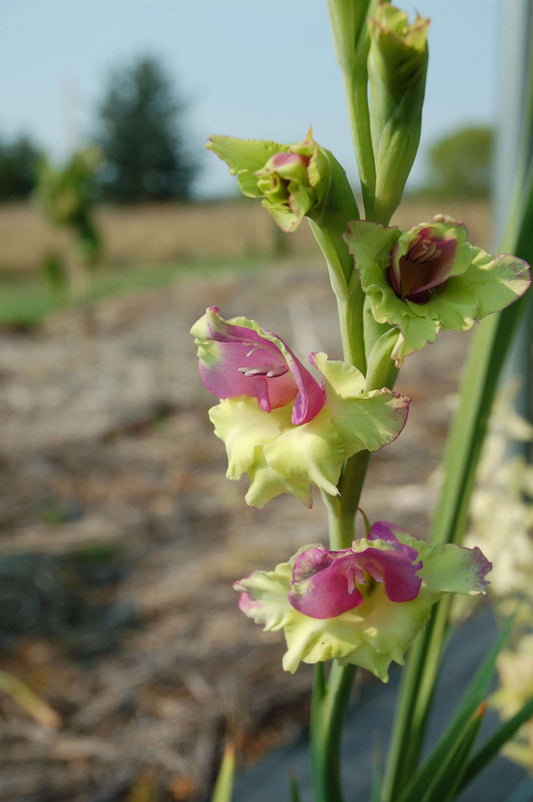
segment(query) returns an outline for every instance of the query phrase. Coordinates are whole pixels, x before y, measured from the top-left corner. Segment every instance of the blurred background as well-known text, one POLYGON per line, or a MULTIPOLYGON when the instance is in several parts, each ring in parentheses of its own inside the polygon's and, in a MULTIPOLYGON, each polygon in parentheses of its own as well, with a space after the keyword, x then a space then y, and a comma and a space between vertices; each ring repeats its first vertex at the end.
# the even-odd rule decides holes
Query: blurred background
MULTIPOLYGON (((289 142, 302 140, 311 124, 317 141, 334 152, 355 184, 356 174, 325 3, 170 0, 0 2, 3 22, 0 134, 0 392, 2 489, 0 503, 0 800, 166 802, 204 799, 211 788, 225 734, 235 737, 245 766, 296 735, 305 720, 311 670, 303 669, 293 678, 282 675, 280 636, 263 634, 238 612, 231 583, 257 567, 269 567, 302 545, 326 538, 320 499, 309 512, 291 498, 275 498, 262 513, 244 507, 244 484, 225 481, 225 449, 213 436, 206 412, 213 401, 198 379, 190 326, 213 303, 228 317, 241 313, 288 339, 303 357, 311 348, 340 356, 333 300, 319 253, 305 224, 291 237, 280 234, 259 204, 241 197, 225 166, 202 147, 211 132, 289 142)), ((490 207, 494 147, 500 98, 502 6, 497 0, 420 0, 416 10, 432 19, 427 97, 420 152, 397 223, 408 227, 442 211, 467 222, 473 244, 494 247, 490 207)), ((423 538, 435 493, 426 479, 437 467, 468 338, 448 333, 405 367, 399 388, 415 400, 404 437, 374 458, 363 504, 370 518, 392 519, 423 538)), ((415 3, 402 4, 413 15, 415 3)))

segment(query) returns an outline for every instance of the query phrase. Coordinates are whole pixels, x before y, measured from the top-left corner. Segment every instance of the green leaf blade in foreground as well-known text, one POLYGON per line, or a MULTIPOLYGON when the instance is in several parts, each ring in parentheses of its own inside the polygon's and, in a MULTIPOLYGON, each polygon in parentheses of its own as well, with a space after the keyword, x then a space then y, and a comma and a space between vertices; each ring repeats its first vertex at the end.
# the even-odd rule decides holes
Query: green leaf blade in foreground
POLYGON ((502 747, 516 734, 520 727, 530 719, 533 715, 533 696, 516 714, 502 724, 472 757, 467 766, 460 785, 461 789, 465 788, 497 755, 502 747))
POLYGON ((233 744, 228 744, 225 749, 211 802, 231 802, 233 793, 233 789, 235 769, 235 748, 233 744))
POLYGON ((423 796, 412 797, 411 802, 453 802, 470 753, 478 734, 487 705, 483 704, 468 721, 461 735, 445 760, 440 767, 423 796))
POLYGON ((291 774, 289 779, 290 785, 290 802, 301 802, 301 797, 298 783, 296 775, 291 774))
POLYGON ((390 796, 397 802, 417 802, 423 798, 424 793, 429 786, 432 780, 449 758, 458 743, 465 738, 472 719, 488 695, 491 682, 494 674, 496 661, 510 634, 512 621, 509 621, 473 678, 462 697, 445 731, 437 745, 428 758, 405 787, 405 791, 397 796, 390 796))

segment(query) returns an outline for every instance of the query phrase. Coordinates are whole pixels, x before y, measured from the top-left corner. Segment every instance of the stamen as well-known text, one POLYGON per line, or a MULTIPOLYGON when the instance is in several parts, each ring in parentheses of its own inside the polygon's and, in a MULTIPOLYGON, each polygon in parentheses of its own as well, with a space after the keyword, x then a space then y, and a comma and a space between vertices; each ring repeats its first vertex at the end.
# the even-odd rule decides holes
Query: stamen
POLYGON ((275 366, 269 370, 267 374, 266 373, 267 378, 273 378, 278 377, 284 375, 288 372, 289 368, 286 364, 282 364, 275 366))
POLYGON ((407 254, 409 261, 414 262, 427 262, 432 260, 441 256, 441 251, 435 242, 428 238, 424 238, 414 242, 407 254))
POLYGON ((247 377, 265 376, 267 378, 275 378, 283 375, 288 372, 288 366, 285 364, 281 364, 277 365, 265 365, 250 367, 245 366, 238 368, 238 372, 247 377))

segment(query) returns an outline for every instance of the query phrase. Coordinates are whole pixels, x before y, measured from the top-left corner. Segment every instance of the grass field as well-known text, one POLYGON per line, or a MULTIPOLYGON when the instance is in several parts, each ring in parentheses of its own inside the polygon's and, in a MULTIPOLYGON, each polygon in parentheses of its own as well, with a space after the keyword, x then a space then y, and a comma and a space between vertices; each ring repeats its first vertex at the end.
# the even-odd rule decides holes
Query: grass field
MULTIPOLYGON (((209 259, 158 264, 135 264, 128 268, 120 269, 109 267, 98 270, 92 277, 85 301, 92 304, 108 296, 154 289, 172 283, 189 274, 200 274, 207 275, 224 271, 253 273, 266 263, 266 257, 254 257, 219 260, 209 259)), ((40 273, 23 272, 19 276, 0 274, 0 326, 29 329, 37 325, 47 316, 65 308, 65 299, 55 292, 40 273)))
MULTIPOLYGON (((93 302, 108 295, 158 287, 174 280, 190 271, 259 269, 265 261, 293 256, 315 259, 317 253, 311 232, 305 223, 290 237, 281 234, 259 203, 234 200, 185 206, 170 204, 124 208, 101 208, 96 216, 104 241, 104 264, 94 273, 88 298, 93 302)), ((29 205, 0 206, 0 325, 31 327, 47 315, 63 307, 64 303, 48 284, 41 268, 44 257, 52 251, 66 255, 70 246, 68 232, 55 230, 44 221, 37 210, 29 205)), ((467 223, 472 242, 490 248, 490 211, 486 202, 448 201, 443 209, 436 204, 407 201, 392 221, 405 228, 426 219, 441 210, 467 223)))

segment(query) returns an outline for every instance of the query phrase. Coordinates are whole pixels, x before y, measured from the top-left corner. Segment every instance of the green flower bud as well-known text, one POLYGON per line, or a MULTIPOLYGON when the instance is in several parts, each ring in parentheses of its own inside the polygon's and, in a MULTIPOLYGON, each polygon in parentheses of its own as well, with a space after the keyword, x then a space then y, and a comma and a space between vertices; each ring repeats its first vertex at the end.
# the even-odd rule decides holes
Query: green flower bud
POLYGON ((345 74, 351 74, 356 66, 359 40, 363 32, 371 0, 359 0, 355 2, 351 0, 328 0, 328 6, 336 57, 340 67, 345 74))
POLYGON ((262 204, 272 216, 279 227, 286 232, 293 232, 305 216, 320 220, 322 225, 327 223, 329 216, 336 227, 340 216, 344 228, 351 215, 359 217, 356 203, 346 177, 345 171, 330 152, 320 147, 313 139, 311 130, 304 141, 291 145, 259 140, 245 140, 222 136, 212 136, 207 144, 207 148, 214 151, 230 168, 231 173, 236 175, 241 191, 248 197, 263 199, 262 204))
POLYGON ((409 23, 407 14, 386 2, 381 2, 374 16, 368 19, 370 46, 368 66, 371 103, 371 131, 376 169, 376 194, 375 219, 386 224, 400 201, 403 190, 418 148, 428 59, 427 34, 429 20, 418 16, 414 23, 409 23))

